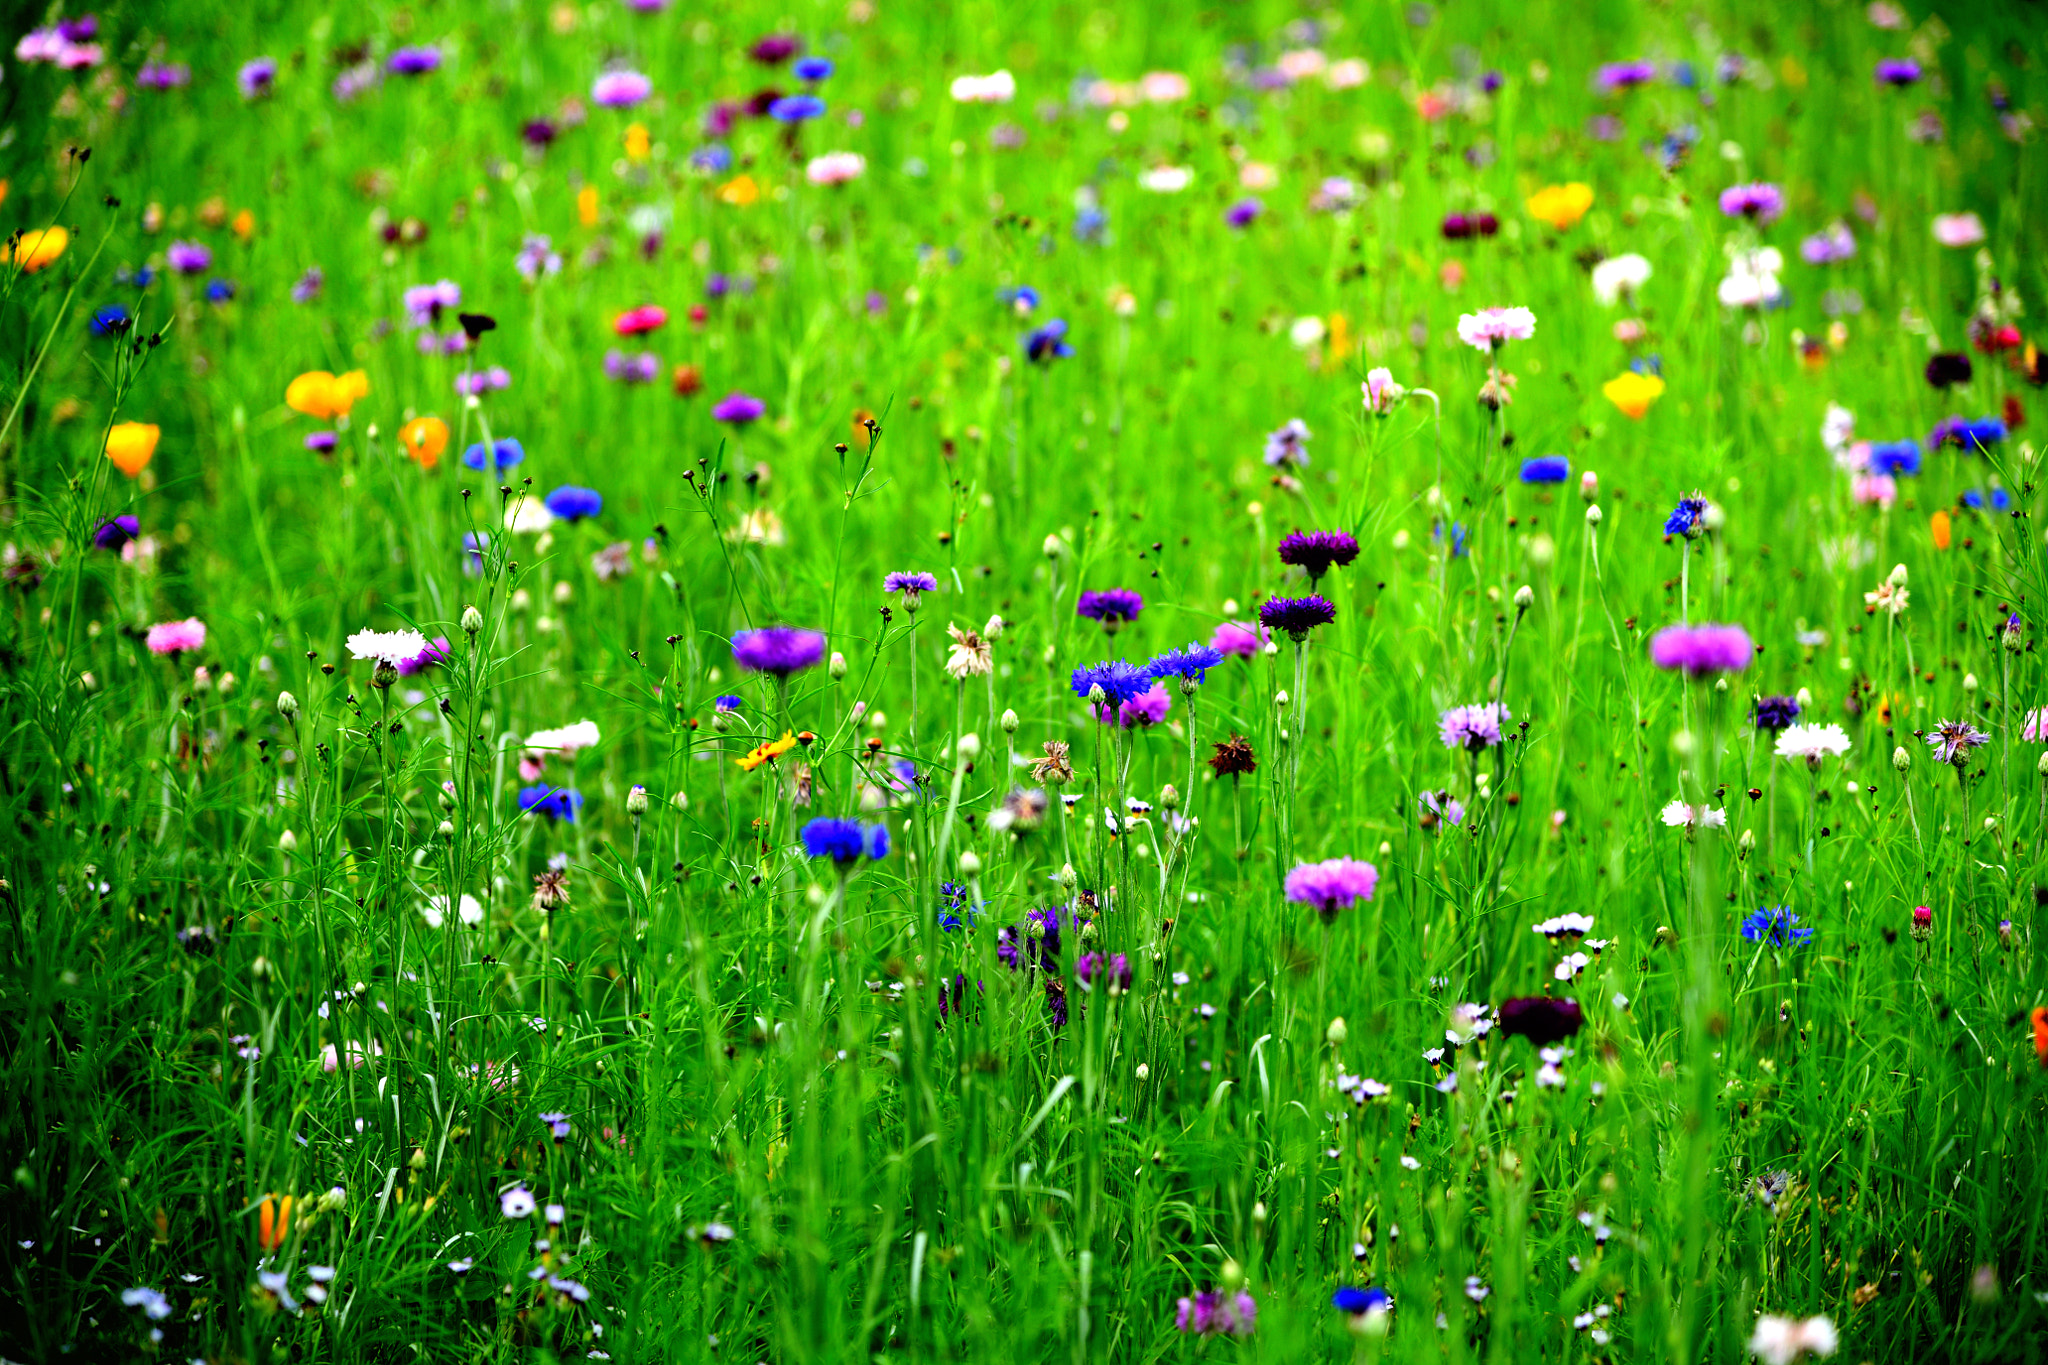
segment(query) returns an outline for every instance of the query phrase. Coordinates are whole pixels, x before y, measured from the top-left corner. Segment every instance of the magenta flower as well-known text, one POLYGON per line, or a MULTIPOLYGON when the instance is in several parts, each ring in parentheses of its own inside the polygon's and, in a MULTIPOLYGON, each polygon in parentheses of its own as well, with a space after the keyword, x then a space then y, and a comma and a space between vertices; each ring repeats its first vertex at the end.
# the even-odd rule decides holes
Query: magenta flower
POLYGON ((711 414, 715 420, 741 426, 749 424, 761 418, 765 412, 765 404, 760 399, 735 391, 719 401, 712 409, 711 414))
POLYGON ((1770 223, 1782 214, 1785 204, 1783 193, 1778 186, 1767 182, 1753 182, 1733 186, 1723 191, 1719 197, 1719 207, 1726 216, 1747 218, 1761 225, 1770 223))
POLYGON ((640 104, 652 94, 652 82, 646 75, 629 70, 603 72, 593 83, 591 94, 593 102, 607 107, 624 108, 640 104))
POLYGON ((1719 672, 1737 672, 1746 668, 1753 658, 1754 646, 1745 629, 1738 625, 1705 624, 1697 626, 1672 626, 1658 632, 1651 642, 1651 658, 1659 668, 1683 670, 1694 678, 1719 672))
POLYGON ((1244 624, 1227 621, 1216 626, 1209 642, 1210 647, 1226 655, 1248 659, 1253 658, 1271 638, 1271 632, 1260 624, 1244 624))
POLYGON ((195 617, 186 620, 153 624, 148 630, 145 642, 151 653, 163 656, 172 656, 182 652, 199 650, 204 646, 207 635, 207 627, 195 617))
MULTIPOLYGON (((1155 681, 1148 690, 1115 707, 1114 719, 1123 729, 1146 728, 1163 722, 1171 707, 1170 695, 1164 685, 1155 681)), ((1096 718, 1100 723, 1109 724, 1112 719, 1111 706, 1107 703, 1096 708, 1096 718)))
POLYGON ((1338 913, 1359 901, 1372 899, 1379 874, 1373 864, 1348 858, 1336 858, 1317 863, 1302 863, 1288 873, 1284 885, 1286 900, 1312 906, 1326 925, 1333 922, 1338 913))

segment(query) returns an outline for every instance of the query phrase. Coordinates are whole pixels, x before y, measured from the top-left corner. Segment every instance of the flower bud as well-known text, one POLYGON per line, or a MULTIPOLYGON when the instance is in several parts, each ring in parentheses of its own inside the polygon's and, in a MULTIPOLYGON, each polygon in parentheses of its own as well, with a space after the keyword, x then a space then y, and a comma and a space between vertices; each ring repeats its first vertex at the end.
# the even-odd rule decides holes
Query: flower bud
POLYGON ((286 829, 279 835, 278 846, 281 851, 288 854, 296 852, 298 848, 298 842, 291 829, 286 829))
POLYGON ((1063 865, 1054 877, 1055 882, 1065 890, 1070 892, 1078 885, 1078 877, 1071 863, 1063 865))
MULTIPOLYGON (((1908 750, 1903 746, 1897 746, 1892 757, 1892 764, 1897 771, 1904 773, 1909 769, 1911 760, 1908 750)), ((2044 766, 2042 770, 2044 775, 2048 775, 2048 766, 2044 766)), ((2048 754, 2044 754, 2044 764, 2048 764, 2048 754)))
POLYGON ((531 596, 527 589, 522 587, 515 590, 509 600, 510 609, 517 613, 525 613, 531 608, 531 596))
POLYGON ((1274 697, 1274 705, 1279 709, 1285 709, 1289 704, 1290 699, 1285 689, 1277 691, 1274 697))
POLYGON ((1524 584, 1517 589, 1513 598, 1514 604, 1520 611, 1526 611, 1534 605, 1535 595, 1533 589, 1530 585, 1524 584))
POLYGON ((999 724, 1005 734, 1014 735, 1020 727, 1021 721, 1014 709, 1006 709, 999 719, 999 724))
POLYGON ((1602 511, 1596 502, 1588 506, 1585 515, 1586 524, 1590 527, 1597 527, 1602 522, 1602 511))
POLYGON ((1107 701, 1107 695, 1101 684, 1097 683, 1092 685, 1087 696, 1088 703, 1096 707, 1103 707, 1107 701))
POLYGON ((1005 622, 1000 615, 992 614, 986 623, 982 632, 984 639, 993 642, 1001 638, 1005 628, 1005 622))
POLYGON ((300 708, 297 699, 288 691, 281 691, 278 696, 276 705, 279 713, 289 721, 295 720, 300 708))
POLYGON ((438 824, 437 835, 442 841, 452 841, 456 831, 452 822, 445 819, 438 824))
POLYGON ((1984 829, 1988 832, 1995 831, 1999 826, 2000 821, 1998 815, 1994 813, 1985 815, 1983 822, 1984 829))
POLYGON ((460 629, 472 638, 482 630, 485 620, 480 610, 474 604, 465 606, 460 618, 460 629))
POLYGON ((648 795, 645 787, 641 785, 631 787, 626 797, 625 806, 627 814, 636 818, 645 814, 649 805, 648 795))
POLYGON ((978 760, 982 751, 982 743, 978 734, 970 732, 960 736, 954 745, 956 757, 962 762, 970 765, 978 760))
POLYGON ((1581 473, 1580 486, 1580 495, 1582 500, 1590 504, 1597 498, 1599 480, 1597 474, 1590 470, 1586 470, 1581 473))
POLYGON ((978 875, 982 869, 982 863, 979 857, 972 849, 961 851, 958 860, 958 867, 962 875, 970 877, 978 875))
POLYGON ((689 799, 686 791, 678 790, 670 799, 670 804, 676 812, 681 813, 687 810, 689 806, 689 799))
POLYGON ((1089 919, 1080 924, 1079 935, 1083 943, 1092 943, 1099 937, 1099 931, 1097 923, 1094 919, 1089 919))
POLYGON ((1056 534, 1048 534, 1043 543, 1043 552, 1048 559, 1056 560, 1061 556, 1063 549, 1062 543, 1056 534))
POLYGON ((1167 811, 1175 811, 1179 809, 1181 804, 1181 798, 1176 788, 1170 783, 1163 787, 1160 800, 1161 807, 1167 811))
POLYGON ((1745 859, 1754 848, 1756 842, 1753 830, 1745 829, 1738 839, 1738 859, 1745 859))
POLYGON ((1904 563, 1896 564, 1888 577, 1889 584, 1895 588, 1907 586, 1908 581, 1908 571, 1904 563))
POLYGON ((1225 1289, 1234 1291, 1244 1283, 1244 1272, 1238 1262, 1233 1259, 1226 1259, 1219 1270, 1219 1278, 1225 1289))
POLYGON ((1974 673, 1966 673, 1962 681, 1962 687, 1966 694, 1974 694, 1978 689, 1978 681, 1974 673))
POLYGON ((373 670, 371 680, 373 686, 382 689, 387 689, 395 684, 400 676, 395 666, 388 661, 380 660, 373 670))
POLYGON ((1145 1063, 1140 1062, 1137 1066, 1134 1073, 1137 1080, 1144 1081, 1149 1078, 1149 1066, 1145 1063))
POLYGON ((1348 1027, 1345 1020, 1341 1015, 1332 1019, 1326 1029, 1326 1040, 1332 1047, 1341 1046, 1348 1040, 1348 1027))
POLYGON ((1802 711, 1809 710, 1813 705, 1813 699, 1810 689, 1801 687, 1795 695, 1795 701, 1802 711))

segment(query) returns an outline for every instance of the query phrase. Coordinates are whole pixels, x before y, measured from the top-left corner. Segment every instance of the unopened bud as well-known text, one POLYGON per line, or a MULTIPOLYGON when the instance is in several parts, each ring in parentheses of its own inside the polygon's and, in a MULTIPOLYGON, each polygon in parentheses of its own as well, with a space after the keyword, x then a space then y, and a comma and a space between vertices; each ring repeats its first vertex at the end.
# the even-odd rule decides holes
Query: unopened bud
POLYGON ((281 851, 288 854, 297 852, 298 842, 290 829, 286 829, 279 835, 278 846, 281 851))
POLYGON ((1006 734, 1014 735, 1020 727, 1021 721, 1014 709, 1006 709, 1002 714, 999 720, 999 725, 1006 734))
POLYGON ((1603 519, 1603 515, 1599 506, 1595 503, 1588 506, 1585 515, 1586 524, 1591 527, 1597 527, 1603 519))
POLYGON ((1795 695, 1795 701, 1802 711, 1810 709, 1813 704, 1813 698, 1810 689, 1802 686, 1795 695))
POLYGON ((963 875, 971 877, 978 875, 982 869, 982 861, 972 849, 963 851, 959 856, 958 867, 963 875))
POLYGON ((1244 1272, 1238 1262, 1233 1259, 1227 1259, 1222 1265, 1219 1272, 1219 1278, 1223 1286, 1228 1290, 1236 1290, 1244 1283, 1244 1272))
POLYGON ((553 599, 557 605, 567 605, 573 598, 573 586, 569 581, 564 580, 556 583, 553 590, 553 599))
POLYGON ((960 736, 954 745, 957 758, 962 762, 970 765, 979 759, 982 751, 982 743, 978 734, 970 732, 960 736))
POLYGON ((482 613, 475 605, 467 605, 460 616, 460 626, 464 633, 473 637, 483 629, 484 621, 482 613))
POLYGON ((982 632, 984 639, 993 642, 1001 638, 1005 628, 1005 623, 1001 615, 991 615, 986 623, 982 632))
POLYGON ((1149 1078, 1149 1066, 1145 1063, 1140 1062, 1135 1069, 1135 1076, 1139 1081, 1143 1081, 1149 1078))
POLYGON ((1055 882, 1064 889, 1071 892, 1078 885, 1078 877, 1071 863, 1063 865, 1054 877, 1055 882))
POLYGON ((1962 688, 1967 693, 1975 693, 1978 689, 1978 681, 1974 673, 1966 673, 1962 681, 1962 688))
POLYGON ((1744 829, 1737 841, 1739 858, 1746 858, 1754 848, 1756 842, 1753 830, 1744 829))
POLYGON ((1097 707, 1105 705, 1107 701, 1107 695, 1100 683, 1091 685, 1087 698, 1090 704, 1097 707))
POLYGON ((690 805, 687 792, 678 789, 670 799, 670 803, 673 809, 679 813, 686 811, 690 805))
MULTIPOLYGON (((1902 773, 1909 769, 1911 760, 1908 750, 1903 746, 1897 746, 1892 757, 1892 763, 1895 769, 1902 773)), ((2048 775, 2048 766, 2044 766, 2042 770, 2044 775, 2048 775)), ((2044 754, 2044 763, 2048 763, 2048 754, 2044 754)))
POLYGON ((629 791, 626 797, 625 806, 627 814, 636 818, 645 814, 650 804, 645 786, 635 785, 629 791))
POLYGON ((1050 559, 1058 559, 1063 551, 1063 546, 1057 535, 1049 534, 1043 542, 1043 553, 1050 559))
POLYGON ((1904 563, 1896 564, 1888 577, 1888 581, 1894 588, 1907 586, 1908 580, 1908 571, 1904 563))
POLYGON ((1996 830, 2000 824, 1999 817, 1995 814, 1990 814, 1984 817, 1983 826, 1987 832, 1996 830))
POLYGON ((1592 503, 1597 496, 1599 479, 1595 471, 1587 470, 1582 472, 1580 482, 1580 497, 1587 503, 1592 503))
POLYGON ((439 823, 437 830, 438 837, 444 841, 452 841, 456 832, 454 824, 448 820, 444 820, 439 823))
POLYGON ((387 689, 396 683, 400 676, 395 666, 387 661, 380 660, 373 670, 371 681, 373 686, 382 689, 387 689))
POLYGON ((1161 807, 1167 811, 1175 811, 1179 809, 1181 804, 1181 798, 1176 788, 1171 784, 1167 784, 1162 789, 1160 801, 1161 807))
POLYGON ((1277 691, 1274 697, 1274 705, 1279 709, 1285 709, 1289 704, 1290 699, 1287 692, 1284 690, 1277 691))
POLYGON ((290 691, 280 691, 276 704, 278 712, 289 721, 294 720, 299 712, 299 703, 290 691))
POLYGON ((828 674, 835 681, 844 679, 847 675, 849 668, 846 658, 842 652, 834 651, 831 655, 828 665, 828 674))
POLYGON ((1533 589, 1530 585, 1524 584, 1517 589, 1513 597, 1514 604, 1519 610, 1526 611, 1534 605, 1535 597, 1533 589))
POLYGON ((1332 1047, 1344 1045, 1348 1038, 1348 1027, 1345 1020, 1341 1015, 1332 1019, 1326 1029, 1326 1040, 1332 1047))

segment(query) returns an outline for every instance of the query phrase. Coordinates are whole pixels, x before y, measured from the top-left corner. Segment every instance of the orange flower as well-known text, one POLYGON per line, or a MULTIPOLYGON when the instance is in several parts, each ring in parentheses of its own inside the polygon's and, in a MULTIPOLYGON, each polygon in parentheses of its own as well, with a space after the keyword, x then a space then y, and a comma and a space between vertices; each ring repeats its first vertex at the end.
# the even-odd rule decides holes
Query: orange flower
POLYGON ((244 208, 238 212, 232 221, 231 229, 236 237, 246 243, 252 238, 255 228, 255 220, 251 210, 244 208))
POLYGON ((786 731, 780 739, 764 743, 735 761, 744 771, 751 771, 796 747, 798 741, 792 732, 786 731))
POLYGON ((1595 201, 1591 187, 1578 181, 1565 184, 1544 187, 1524 202, 1531 215, 1558 231, 1565 231, 1577 224, 1595 201))
POLYGON ((288 1233, 290 1216, 294 1200, 292 1196, 284 1196, 280 1205, 274 1202, 275 1196, 265 1195, 259 1206, 259 1246, 267 1253, 276 1251, 283 1245, 288 1233))
POLYGON ((34 273, 53 263, 63 255, 68 245, 69 237, 68 230, 58 225, 46 229, 22 233, 14 246, 13 259, 27 273, 34 273))
POLYGON ((369 389, 366 373, 360 369, 337 376, 325 371, 313 371, 299 375, 288 386, 285 401, 294 410, 322 420, 330 420, 348 415, 355 401, 368 395, 369 389))
POLYGON ((408 455, 424 469, 433 469, 447 445, 450 433, 446 423, 435 416, 415 417, 400 428, 399 440, 408 455))
POLYGON ((586 228, 597 226, 599 221, 599 196, 597 187, 587 184, 579 190, 577 197, 577 209, 580 223, 586 228))
POLYGON ((651 140, 649 131, 645 125, 636 122, 628 126, 624 135, 624 147, 627 157, 634 161, 643 161, 648 159, 651 153, 651 140))
POLYGON ((1635 420, 1641 420, 1652 405, 1664 393, 1665 385, 1661 377, 1629 371, 1602 385, 1603 395, 1625 415, 1635 420))
POLYGON ((677 396, 685 398, 692 397, 703 389, 703 378, 700 366, 684 363, 676 365, 672 374, 673 391, 677 396))
POLYGON ((737 207, 744 207, 755 203, 760 196, 760 188, 750 175, 743 173, 718 188, 716 196, 720 202, 737 207))
POLYGON ((2033 1009, 2031 1016, 2034 1044, 2040 1064, 2044 1069, 2048 1069, 2048 1006, 2038 1006, 2033 1009))
POLYGON ((1935 548, 1945 551, 1951 547, 1951 520, 1946 510, 1937 510, 1930 519, 1932 537, 1935 548))
POLYGON ((105 451, 108 459, 130 478, 136 478, 152 459, 160 437, 160 426, 136 422, 124 422, 113 425, 108 434, 105 451))

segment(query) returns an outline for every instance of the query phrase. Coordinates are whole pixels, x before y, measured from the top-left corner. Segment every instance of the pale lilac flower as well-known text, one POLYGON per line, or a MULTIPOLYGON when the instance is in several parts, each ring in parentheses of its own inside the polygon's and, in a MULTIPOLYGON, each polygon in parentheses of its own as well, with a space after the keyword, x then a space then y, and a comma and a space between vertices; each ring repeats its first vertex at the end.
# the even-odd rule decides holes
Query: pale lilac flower
POLYGON ((1536 318, 1528 307, 1490 307, 1479 312, 1461 315, 1456 329, 1461 341, 1484 352, 1491 352, 1509 340, 1527 339, 1533 336, 1536 318))

